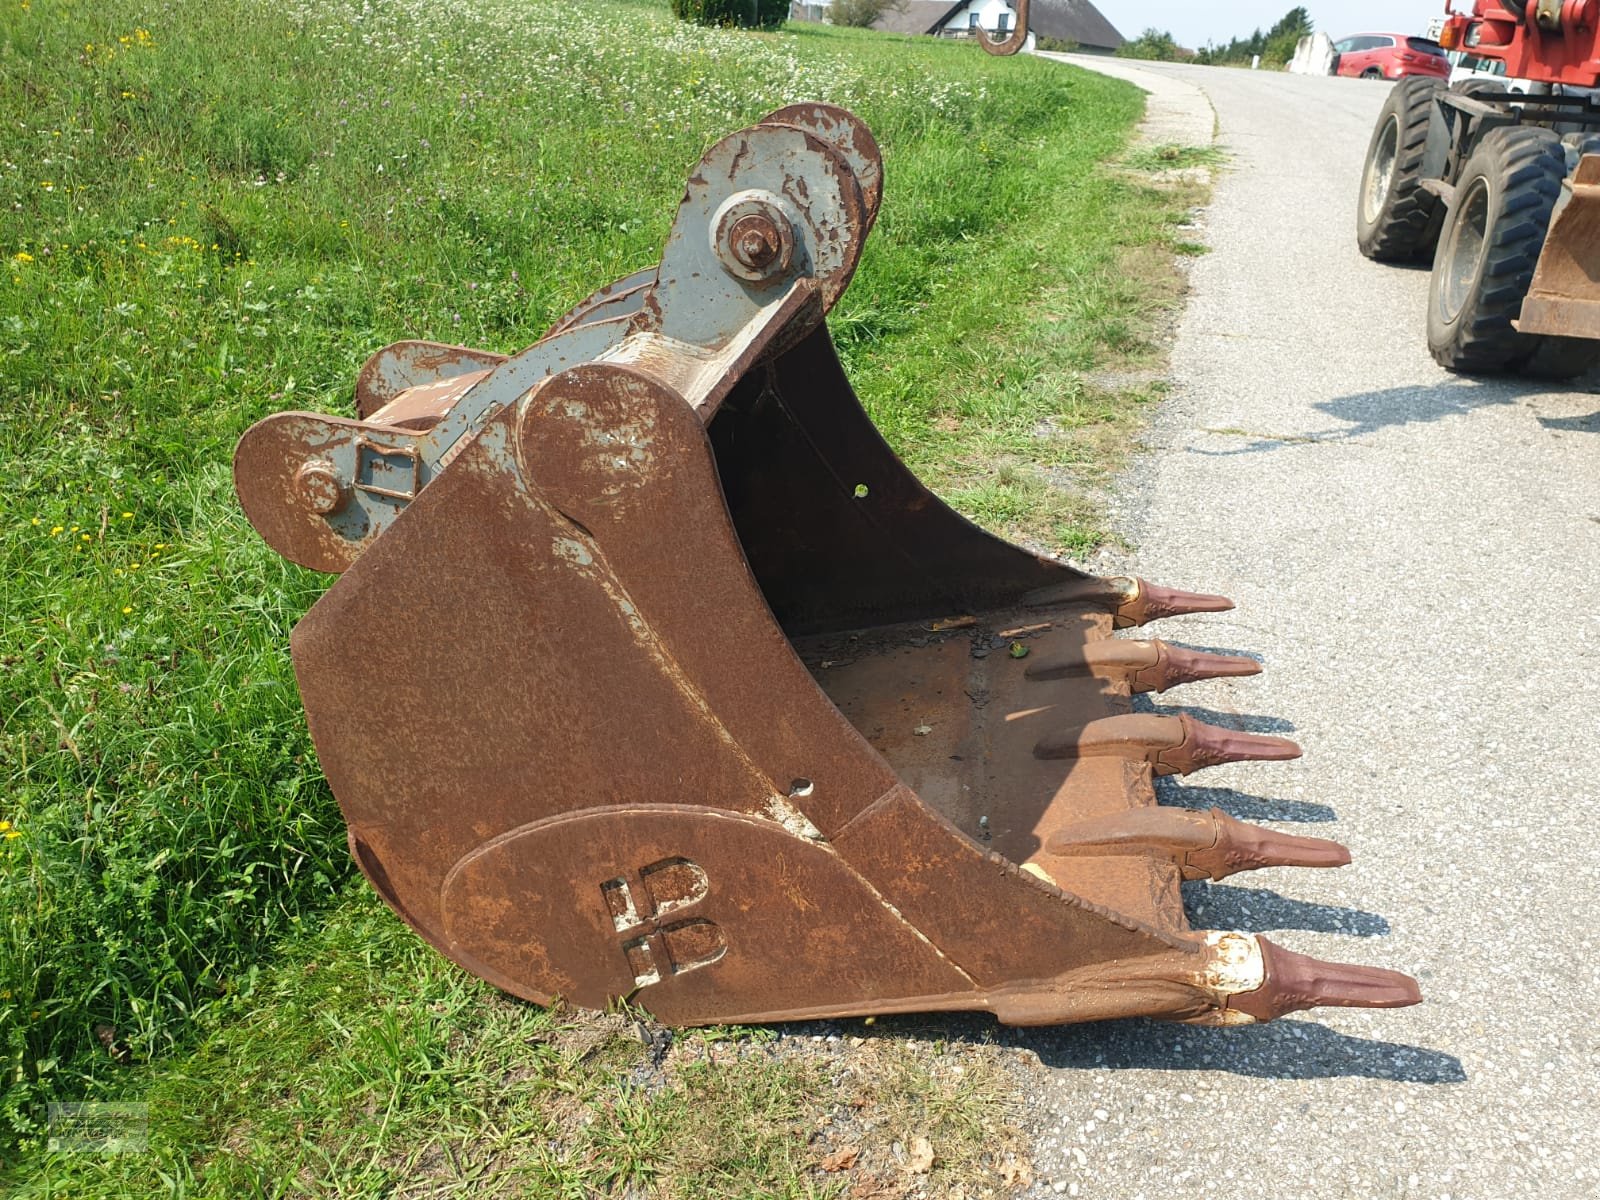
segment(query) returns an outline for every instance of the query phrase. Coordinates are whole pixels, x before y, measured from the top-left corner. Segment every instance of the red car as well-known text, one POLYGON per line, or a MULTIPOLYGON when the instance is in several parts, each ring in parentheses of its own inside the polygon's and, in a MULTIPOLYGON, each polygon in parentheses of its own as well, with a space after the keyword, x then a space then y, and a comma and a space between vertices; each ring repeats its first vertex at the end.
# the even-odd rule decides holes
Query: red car
POLYGON ((1451 67, 1443 49, 1435 42, 1426 38, 1399 34, 1359 34, 1334 43, 1333 48, 1337 56, 1335 74, 1365 78, 1394 80, 1413 75, 1427 75, 1445 79, 1450 75, 1451 67))

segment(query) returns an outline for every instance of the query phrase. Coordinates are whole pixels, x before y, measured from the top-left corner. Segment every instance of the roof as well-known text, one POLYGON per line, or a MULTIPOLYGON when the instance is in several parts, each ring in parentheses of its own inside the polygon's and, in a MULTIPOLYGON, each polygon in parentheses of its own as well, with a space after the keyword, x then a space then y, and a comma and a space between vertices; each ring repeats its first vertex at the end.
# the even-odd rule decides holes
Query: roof
POLYGON ((1070 40, 1089 48, 1114 50, 1124 44, 1125 39, 1089 0, 1032 0, 1029 23, 1030 30, 1037 35, 1070 40))
MULTIPOLYGON (((1038 35, 1073 41, 1087 48, 1113 50, 1123 45, 1126 40, 1089 0, 1031 0, 1029 30, 1038 35)), ((900 6, 889 8, 873 22, 873 29, 904 34, 936 33, 952 16, 967 6, 965 0, 906 0, 900 6)))
POLYGON ((890 32, 908 34, 924 34, 934 32, 955 9, 962 6, 963 0, 907 0, 900 6, 887 8, 872 24, 873 29, 890 32))

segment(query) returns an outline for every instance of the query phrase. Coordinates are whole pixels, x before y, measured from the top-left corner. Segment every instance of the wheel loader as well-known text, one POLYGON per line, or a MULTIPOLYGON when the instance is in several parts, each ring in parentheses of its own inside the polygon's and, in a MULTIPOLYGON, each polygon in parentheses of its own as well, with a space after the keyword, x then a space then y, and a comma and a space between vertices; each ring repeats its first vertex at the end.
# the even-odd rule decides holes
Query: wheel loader
POLYGON ((1432 261, 1427 317, 1428 348, 1440 365, 1458 372, 1521 372, 1553 378, 1573 378, 1600 364, 1600 92, 1600 0, 1474 0, 1472 14, 1449 12, 1438 39, 1442 47, 1500 63, 1517 90, 1495 79, 1475 78, 1451 86, 1424 76, 1402 79, 1389 94, 1372 135, 1358 197, 1356 231, 1361 253, 1380 262, 1432 261))
POLYGON ((1339 867, 1350 858, 1341 845, 1156 802, 1154 778, 1242 760, 1296 758, 1295 743, 1132 706, 1133 695, 1261 669, 1254 657, 1111 635, 1162 617, 1231 608, 1226 598, 1088 574, 973 526, 921 485, 876 431, 845 376, 824 321, 854 272, 883 197, 883 159, 867 126, 839 107, 800 103, 720 140, 694 165, 659 263, 593 293, 520 354, 405 340, 376 353, 356 376, 353 416, 272 414, 246 431, 234 455, 237 496, 258 533, 287 559, 338 576, 290 635, 294 670, 319 758, 346 820, 353 859, 394 912, 449 959, 518 997, 599 1007, 627 998, 669 1024, 760 1022, 884 1013, 977 1010, 1023 1025, 1142 1015, 1216 1025, 1248 1024, 1318 1005, 1393 1007, 1421 999, 1410 977, 1381 968, 1320 962, 1248 932, 1191 929, 1179 885, 1269 866, 1339 867))

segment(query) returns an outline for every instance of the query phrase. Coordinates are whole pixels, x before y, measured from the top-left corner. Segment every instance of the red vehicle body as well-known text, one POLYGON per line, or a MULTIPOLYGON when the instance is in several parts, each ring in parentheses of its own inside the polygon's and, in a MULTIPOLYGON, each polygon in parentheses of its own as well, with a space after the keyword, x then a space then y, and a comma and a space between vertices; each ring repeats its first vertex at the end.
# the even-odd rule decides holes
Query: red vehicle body
POLYGON ((1446 48, 1466 50, 1476 56, 1505 62, 1507 76, 1549 83, 1593 87, 1600 81, 1600 0, 1529 0, 1521 5, 1511 0, 1475 0, 1472 14, 1449 12, 1440 40, 1446 48))
POLYGON ((1451 69, 1442 47, 1426 38, 1396 33, 1365 33, 1351 36, 1335 43, 1333 47, 1338 56, 1335 74, 1367 78, 1397 80, 1408 76, 1423 75, 1447 79, 1451 69))

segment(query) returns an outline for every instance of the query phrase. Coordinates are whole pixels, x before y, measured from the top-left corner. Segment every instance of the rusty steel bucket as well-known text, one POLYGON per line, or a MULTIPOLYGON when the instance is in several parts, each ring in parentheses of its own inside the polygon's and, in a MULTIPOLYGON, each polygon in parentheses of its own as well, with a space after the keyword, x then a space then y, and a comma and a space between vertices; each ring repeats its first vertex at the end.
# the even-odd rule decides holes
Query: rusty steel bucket
POLYGON ((1053 1023, 1142 1014, 1210 1024, 1250 1023, 1319 1004, 1397 1007, 1419 1000, 1413 981, 1390 971, 1317 962, 1247 933, 1194 931, 1186 921, 1178 883, 1268 865, 1338 866, 1349 858, 1340 846, 1156 804, 1152 777, 1239 759, 1297 757, 1293 743, 1130 709, 1130 695, 1204 677, 1254 674, 1256 662, 1110 635, 1168 614, 1229 609, 1228 600, 1091 575, 1008 544, 965 521, 920 484, 879 436, 847 382, 822 319, 852 274, 881 199, 881 159, 869 131, 847 111, 800 104, 718 142, 694 169, 660 264, 598 292, 518 356, 408 341, 380 351, 359 374, 356 420, 284 412, 250 428, 235 454, 237 492, 255 528, 288 559, 340 576, 292 632, 294 667, 321 762, 349 825, 350 848, 371 884, 419 934, 464 968, 523 998, 599 1007, 625 996, 668 1023, 760 1021, 905 1011, 989 1010, 1008 1023, 1053 1023))
POLYGON ((1573 176, 1563 182, 1564 194, 1554 216, 1515 326, 1522 333, 1600 340, 1600 154, 1582 155, 1573 176))

